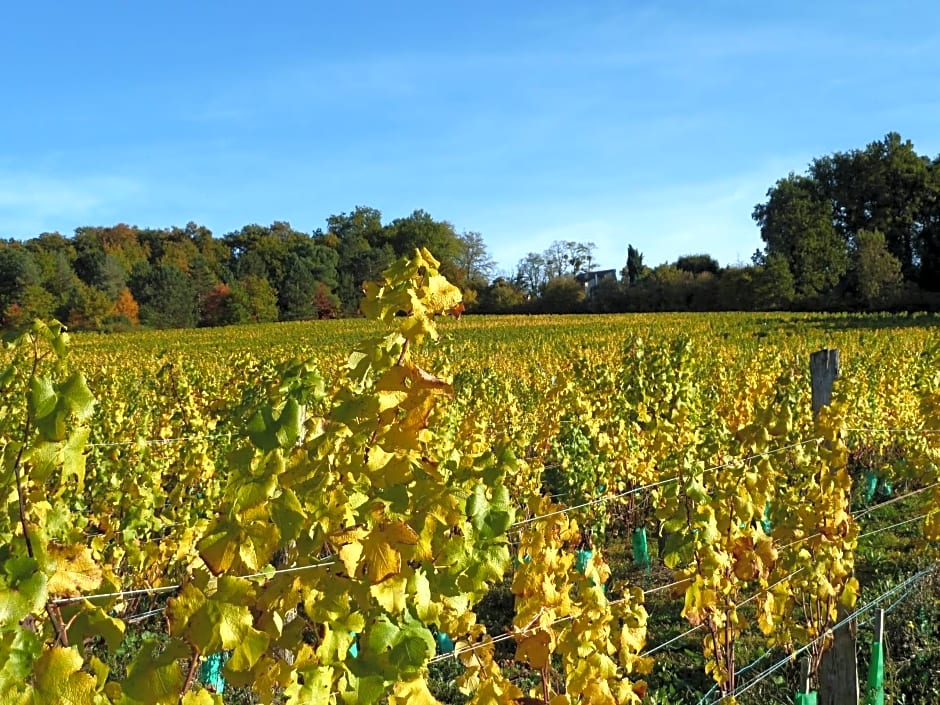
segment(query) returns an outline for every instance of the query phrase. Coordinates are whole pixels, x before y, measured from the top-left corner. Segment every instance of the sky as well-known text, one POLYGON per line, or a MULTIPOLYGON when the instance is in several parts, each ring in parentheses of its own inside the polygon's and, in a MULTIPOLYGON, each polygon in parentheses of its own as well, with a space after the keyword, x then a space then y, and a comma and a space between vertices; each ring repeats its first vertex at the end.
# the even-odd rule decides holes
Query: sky
POLYGON ((863 147, 893 131, 912 141, 919 154, 940 154, 940 3, 929 1, 660 2, 626 1, 324 2, 53 2, 13 0, 4 6, 0 39, 0 238, 26 239, 50 230, 70 235, 78 226, 125 224, 163 228, 195 221, 221 236, 247 224, 286 221, 305 233, 325 227, 326 217, 365 205, 381 210, 385 222, 421 209, 463 231, 480 231, 501 270, 508 273, 525 253, 543 251, 555 240, 594 242, 598 266, 620 269, 631 243, 654 265, 686 254, 709 253, 723 264, 745 263, 762 243, 751 213, 777 179, 804 171, 814 157, 863 147))

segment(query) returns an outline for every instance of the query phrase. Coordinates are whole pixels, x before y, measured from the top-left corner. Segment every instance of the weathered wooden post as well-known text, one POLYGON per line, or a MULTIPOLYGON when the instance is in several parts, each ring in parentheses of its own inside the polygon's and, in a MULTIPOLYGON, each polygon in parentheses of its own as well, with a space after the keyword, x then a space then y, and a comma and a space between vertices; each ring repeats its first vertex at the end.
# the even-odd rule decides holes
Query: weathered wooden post
POLYGON ((832 391, 834 382, 839 376, 839 366, 840 358, 838 349, 824 349, 811 354, 810 359, 811 384, 812 392, 812 411, 814 420, 822 407, 830 405, 832 400, 832 391))
MULTIPOLYGON (((823 654, 818 673, 821 705, 859 705, 859 691, 856 644, 857 624, 856 620, 852 620, 833 633, 833 642, 830 648, 823 654)), ((810 365, 812 392, 812 407, 814 420, 822 407, 831 404, 833 383, 839 377, 839 351, 835 349, 824 349, 811 354, 810 365)), ((838 608, 838 621, 843 621, 851 612, 840 604, 838 608)))

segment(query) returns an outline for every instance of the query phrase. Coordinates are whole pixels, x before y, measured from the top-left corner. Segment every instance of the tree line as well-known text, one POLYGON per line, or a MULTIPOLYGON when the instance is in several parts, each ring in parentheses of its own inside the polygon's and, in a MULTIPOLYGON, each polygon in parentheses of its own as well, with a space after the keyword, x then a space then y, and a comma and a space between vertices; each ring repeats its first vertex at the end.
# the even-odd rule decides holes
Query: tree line
POLYGON ((350 213, 329 216, 326 229, 304 234, 282 221, 268 226, 250 225, 216 239, 208 229, 191 222, 183 228, 150 229, 120 224, 108 227, 79 227, 71 237, 49 232, 25 241, 0 241, 0 309, 5 327, 17 326, 36 317, 57 317, 73 328, 114 330, 140 325, 161 328, 225 325, 239 323, 300 320, 356 315, 364 281, 376 278, 396 258, 425 246, 442 260, 442 272, 470 295, 486 286, 493 267, 481 235, 473 232, 457 233, 451 224, 419 211, 383 224, 379 210, 359 206, 350 213))
POLYGON ((940 310, 940 157, 919 156, 911 142, 892 132, 865 147, 813 159, 804 175, 791 173, 769 188, 766 201, 756 205, 752 214, 765 246, 755 252, 749 263, 723 267, 709 254, 686 255, 652 268, 645 265, 641 251, 629 244, 627 260, 618 277, 609 276, 596 282, 585 282, 575 266, 558 274, 558 263, 578 262, 569 255, 559 257, 558 243, 544 253, 531 253, 519 263, 513 276, 495 281, 479 300, 496 308, 508 303, 518 311, 564 311, 767 310, 780 309, 811 310, 940 310))
POLYGON ((71 237, 46 232, 29 240, 0 240, 0 317, 8 328, 34 319, 56 317, 74 328, 115 330, 140 325, 163 328, 356 316, 364 281, 376 278, 394 259, 425 246, 441 261, 441 272, 463 290, 468 311, 503 313, 774 309, 825 310, 940 309, 940 159, 918 155, 911 143, 893 132, 866 147, 813 159, 804 175, 791 173, 775 183, 752 212, 764 244, 747 263, 722 267, 709 254, 687 254, 654 267, 647 266, 639 249, 628 244, 624 266, 618 270, 598 270, 593 242, 555 241, 544 252, 529 252, 511 271, 498 274, 481 233, 463 232, 421 210, 383 224, 381 212, 364 206, 326 218, 326 228, 304 234, 284 222, 247 226, 218 238, 200 224, 154 229, 125 225, 77 228, 71 237))

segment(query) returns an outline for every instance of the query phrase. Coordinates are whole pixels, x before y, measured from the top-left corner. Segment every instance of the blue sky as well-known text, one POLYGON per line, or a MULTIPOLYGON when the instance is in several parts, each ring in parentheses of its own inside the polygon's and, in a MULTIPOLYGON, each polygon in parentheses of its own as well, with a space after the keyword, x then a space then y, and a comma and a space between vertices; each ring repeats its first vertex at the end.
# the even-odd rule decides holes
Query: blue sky
POLYGON ((381 210, 386 221, 421 208, 463 230, 480 231, 503 270, 509 270, 526 252, 544 250, 555 238, 595 242, 600 266, 623 267, 628 242, 640 248, 649 264, 707 251, 724 264, 747 260, 761 242, 750 212, 778 177, 804 170, 812 157, 852 149, 897 130, 923 155, 940 153, 940 4, 930 2, 485 2, 124 2, 33 2, 6 3, 0 28, 0 76, 4 99, 0 115, 0 237, 31 237, 41 232, 121 222, 158 228, 198 221, 219 236, 248 224, 285 220, 304 232, 324 226, 326 217, 364 204, 381 210))

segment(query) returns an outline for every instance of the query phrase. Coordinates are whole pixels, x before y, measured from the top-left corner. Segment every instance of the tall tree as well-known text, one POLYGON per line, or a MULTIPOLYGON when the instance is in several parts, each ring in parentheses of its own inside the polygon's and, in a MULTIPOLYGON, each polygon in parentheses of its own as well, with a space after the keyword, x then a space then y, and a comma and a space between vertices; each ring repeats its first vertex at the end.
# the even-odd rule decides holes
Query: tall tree
POLYGON ((531 252, 518 262, 516 267, 515 280, 516 285, 531 297, 537 297, 541 294, 548 279, 548 275, 545 256, 538 253, 531 252))
POLYGON ((319 238, 321 244, 335 248, 337 255, 337 293, 345 309, 352 314, 357 310, 362 294, 362 286, 365 281, 377 279, 394 258, 393 247, 383 245, 385 240, 380 211, 373 208, 358 206, 350 214, 331 215, 327 220, 328 232, 319 238))
POLYGON ((546 282, 552 279, 563 276, 569 273, 569 246, 567 241, 553 241, 545 251, 543 257, 546 282))
POLYGON ((854 278, 858 294, 863 304, 871 309, 890 303, 903 281, 901 262, 889 251, 884 234, 879 231, 860 230, 856 235, 856 244, 854 256, 854 278))
POLYGON ((195 326, 198 320, 197 302, 191 281, 187 275, 175 266, 168 264, 160 264, 153 266, 139 264, 132 273, 129 283, 129 288, 134 298, 138 302, 141 322, 146 325, 158 328, 178 328, 195 326))
POLYGON ((316 295, 318 286, 318 282, 304 261, 296 255, 290 255, 286 267, 284 275, 277 292, 279 315, 279 320, 305 320, 317 317, 316 295))
POLYGON ((643 254, 636 248, 629 244, 626 265, 622 273, 622 278, 631 286, 636 285, 642 277, 646 269, 643 262, 643 254))
POLYGON ((94 287, 80 282, 72 293, 72 297, 69 303, 69 310, 68 325, 73 328, 82 329, 100 329, 105 319, 113 312, 113 303, 104 292, 94 287))
POLYGON ((472 286, 478 289, 486 286, 495 268, 495 263, 489 253, 482 235, 478 232, 463 232, 457 239, 460 245, 454 264, 459 272, 464 286, 472 286))
POLYGON ((916 154, 912 142, 903 140, 899 134, 891 132, 881 140, 870 143, 863 149, 815 159, 810 166, 809 175, 817 184, 820 192, 831 201, 834 226, 846 242, 851 243, 860 230, 878 230, 884 234, 888 249, 901 263, 904 273, 910 277, 916 276, 917 241, 924 210, 930 161, 916 154))
POLYGON ((588 272, 593 270, 595 261, 596 244, 592 242, 578 242, 568 241, 566 244, 568 248, 567 259, 570 270, 574 276, 582 272, 588 272))
POLYGON ((524 303, 526 294, 520 287, 502 277, 498 277, 480 294, 479 309, 487 313, 504 313, 513 311, 524 303))
POLYGON ((112 306, 112 314, 116 316, 124 318, 132 325, 137 325, 139 322, 139 306, 128 288, 124 288, 117 297, 112 306))
POLYGON ((794 278, 788 262, 785 256, 779 252, 774 252, 765 258, 763 264, 757 267, 753 277, 753 289, 757 307, 763 309, 778 309, 788 307, 796 296, 796 288, 794 278))
POLYGON ((278 320, 277 296, 269 281, 263 277, 251 275, 235 283, 232 289, 233 306, 236 321, 253 323, 272 322, 278 320))
POLYGON ((410 256, 418 248, 425 247, 441 262, 448 262, 453 265, 460 251, 458 237, 452 225, 445 221, 437 221, 428 212, 418 209, 407 217, 395 219, 384 228, 383 237, 384 241, 392 245, 393 250, 397 256, 410 256))
POLYGON ((831 202, 822 195, 813 179, 792 174, 780 180, 768 192, 768 201, 755 207, 753 215, 761 230, 761 236, 766 245, 765 256, 779 254, 785 259, 793 276, 798 296, 812 299, 826 294, 838 284, 848 269, 849 255, 847 242, 834 227, 831 202))
POLYGON ((12 303, 19 303, 28 286, 40 284, 40 272, 29 250, 17 244, 0 245, 0 311, 12 303))
POLYGON ((923 206, 920 216, 919 236, 917 240, 916 251, 919 262, 918 283, 930 291, 940 291, 940 155, 930 162, 924 188, 923 206))

